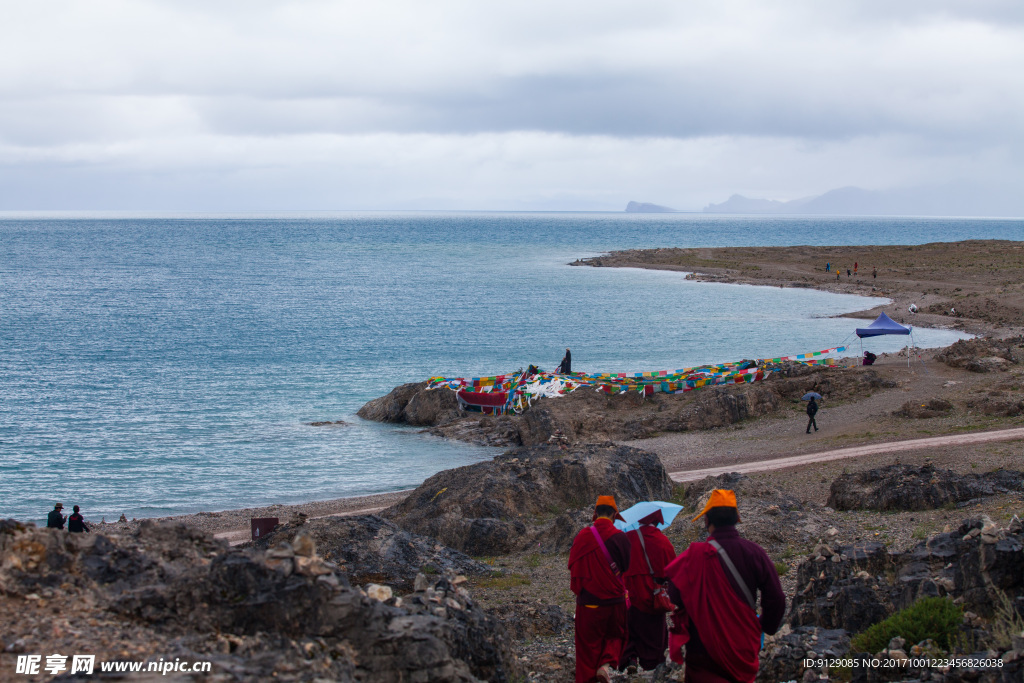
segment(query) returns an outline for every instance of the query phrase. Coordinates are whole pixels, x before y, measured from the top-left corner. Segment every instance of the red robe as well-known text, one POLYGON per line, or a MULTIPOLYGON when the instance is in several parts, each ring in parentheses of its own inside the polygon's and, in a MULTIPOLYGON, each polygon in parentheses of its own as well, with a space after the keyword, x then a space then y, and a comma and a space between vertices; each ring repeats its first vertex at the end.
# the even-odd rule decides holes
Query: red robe
MULTIPOLYGON (((761 632, 760 622, 754 610, 737 595, 726 576, 717 552, 709 543, 694 542, 666 568, 666 574, 678 590, 682 605, 673 615, 669 643, 670 655, 675 662, 682 663, 681 647, 690 639, 686 624, 692 620, 708 653, 717 664, 739 683, 753 683, 758 670, 761 632)), ((687 677, 696 681, 702 679, 700 670, 691 671, 693 662, 687 661, 687 677)))
MULTIPOLYGON (((577 596, 575 620, 576 683, 589 683, 596 680, 596 671, 603 665, 617 666, 627 639, 625 592, 622 582, 615 575, 589 527, 580 531, 573 543, 568 563, 571 579, 571 589, 577 596)), ((630 565, 628 541, 609 519, 599 518, 594 524, 613 557, 618 556, 618 564, 630 565)))
POLYGON ((629 593, 631 606, 647 613, 654 613, 653 604, 653 594, 656 584, 650 573, 639 539, 638 534, 643 533, 647 554, 656 578, 665 578, 665 568, 676 556, 674 548, 669 540, 655 525, 645 525, 637 529, 626 534, 631 544, 631 560, 629 568, 625 573, 624 582, 629 593))
POLYGON ((651 670, 665 661, 665 651, 668 645, 668 633, 665 613, 653 609, 653 592, 657 585, 649 570, 654 569, 654 577, 664 579, 666 567, 675 557, 674 548, 666 536, 652 524, 646 524, 626 534, 631 543, 631 563, 624 579, 630 598, 631 605, 627 613, 629 638, 618 668, 622 669, 629 664, 638 663, 644 670, 651 670), (645 546, 651 565, 650 569, 644 557, 645 546), (639 533, 644 533, 644 547, 640 544, 639 533))

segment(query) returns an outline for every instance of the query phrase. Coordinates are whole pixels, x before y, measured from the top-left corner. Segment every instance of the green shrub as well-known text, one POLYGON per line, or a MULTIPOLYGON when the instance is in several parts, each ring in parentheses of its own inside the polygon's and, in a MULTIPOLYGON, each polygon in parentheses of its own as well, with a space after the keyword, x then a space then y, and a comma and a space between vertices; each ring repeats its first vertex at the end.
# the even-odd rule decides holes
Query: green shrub
POLYGON ((789 571, 790 568, 789 565, 783 562, 776 561, 774 563, 777 573, 780 577, 786 575, 789 571))
POLYGON ((854 652, 876 653, 886 648, 893 637, 900 636, 906 640, 908 646, 929 638, 933 639, 944 651, 950 648, 950 638, 955 635, 962 620, 961 608, 946 598, 930 597, 919 600, 909 607, 896 613, 854 637, 851 644, 854 652))

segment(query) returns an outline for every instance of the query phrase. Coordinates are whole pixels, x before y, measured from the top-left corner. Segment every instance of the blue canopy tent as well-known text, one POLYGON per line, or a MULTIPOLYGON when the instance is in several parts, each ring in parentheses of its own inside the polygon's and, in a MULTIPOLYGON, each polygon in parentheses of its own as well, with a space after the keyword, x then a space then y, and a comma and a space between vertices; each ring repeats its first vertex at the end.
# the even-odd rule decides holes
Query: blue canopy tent
MULTIPOLYGON (((910 335, 910 340, 908 347, 908 368, 910 361, 910 355, 909 346, 913 345, 912 327, 906 327, 894 321, 882 312, 875 321, 871 323, 868 327, 856 329, 856 333, 859 338, 872 337, 886 335, 910 335)), ((863 342, 861 342, 861 348, 863 352, 863 342)))

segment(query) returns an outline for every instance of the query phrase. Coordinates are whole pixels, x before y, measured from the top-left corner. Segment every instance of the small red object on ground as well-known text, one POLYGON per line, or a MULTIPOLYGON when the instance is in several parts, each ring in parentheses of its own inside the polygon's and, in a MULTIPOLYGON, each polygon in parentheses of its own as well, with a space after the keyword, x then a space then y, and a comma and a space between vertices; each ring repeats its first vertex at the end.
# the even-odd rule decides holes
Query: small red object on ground
POLYGON ((251 518, 251 526, 252 540, 255 541, 259 538, 271 532, 279 524, 279 519, 275 517, 270 517, 266 518, 251 518))

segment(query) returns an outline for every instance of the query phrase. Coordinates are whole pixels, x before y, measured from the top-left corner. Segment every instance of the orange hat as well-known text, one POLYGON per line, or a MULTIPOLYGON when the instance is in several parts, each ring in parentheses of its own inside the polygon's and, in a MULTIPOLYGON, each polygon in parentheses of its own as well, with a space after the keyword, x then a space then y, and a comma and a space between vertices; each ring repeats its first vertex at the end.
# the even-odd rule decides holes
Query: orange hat
POLYGON ((617 505, 613 496, 607 495, 599 496, 595 504, 595 508, 604 505, 612 507, 616 512, 614 519, 625 522, 625 520, 618 512, 617 505))
POLYGON ((735 494, 732 490, 716 489, 712 492, 704 508, 692 521, 695 522, 706 514, 711 509, 717 507, 731 507, 737 509, 737 521, 739 521, 738 507, 735 494))

